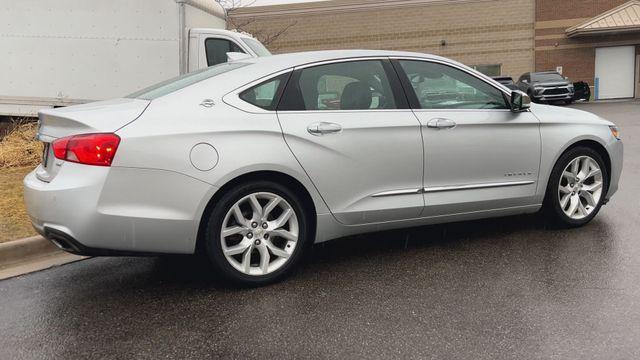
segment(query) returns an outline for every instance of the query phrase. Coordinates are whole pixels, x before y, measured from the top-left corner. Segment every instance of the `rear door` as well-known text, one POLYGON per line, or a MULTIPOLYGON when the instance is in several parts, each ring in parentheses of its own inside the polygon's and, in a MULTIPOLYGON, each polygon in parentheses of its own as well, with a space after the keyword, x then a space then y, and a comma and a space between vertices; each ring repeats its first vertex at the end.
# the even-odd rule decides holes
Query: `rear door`
POLYGON ((344 224, 362 224, 415 218, 419 216, 424 204, 421 192, 423 168, 423 150, 419 123, 409 108, 396 75, 388 59, 364 59, 360 60, 346 60, 309 66, 295 70, 288 83, 278 107, 278 115, 286 142, 317 188, 335 217, 344 224))
POLYGON ((531 204, 536 191, 541 145, 538 120, 529 112, 514 113, 510 111, 506 95, 498 88, 469 72, 449 64, 438 62, 400 59, 393 62, 401 76, 415 113, 421 124, 425 153, 424 176, 425 216, 433 216, 496 209, 531 204))

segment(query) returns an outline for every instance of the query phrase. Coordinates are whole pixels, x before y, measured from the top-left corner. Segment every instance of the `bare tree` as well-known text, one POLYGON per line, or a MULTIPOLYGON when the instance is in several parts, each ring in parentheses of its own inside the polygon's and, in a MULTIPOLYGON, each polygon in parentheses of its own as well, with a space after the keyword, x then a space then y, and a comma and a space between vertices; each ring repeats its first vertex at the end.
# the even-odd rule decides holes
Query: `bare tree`
MULTIPOLYGON (((297 21, 292 21, 287 24, 283 25, 276 29, 267 29, 260 25, 256 18, 252 17, 239 19, 232 16, 228 16, 227 21, 227 27, 232 30, 236 30, 242 32, 249 33, 261 42, 268 47, 290 29, 297 24, 297 21)), ((231 14, 235 10, 253 5, 257 0, 215 0, 219 3, 231 14)))

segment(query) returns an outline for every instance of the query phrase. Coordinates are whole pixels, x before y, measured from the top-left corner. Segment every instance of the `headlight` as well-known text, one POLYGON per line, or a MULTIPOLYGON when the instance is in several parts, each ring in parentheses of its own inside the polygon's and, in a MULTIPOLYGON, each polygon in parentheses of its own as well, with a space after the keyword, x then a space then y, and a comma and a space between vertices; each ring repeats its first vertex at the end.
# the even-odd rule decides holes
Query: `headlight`
POLYGON ((620 136, 620 131, 618 127, 616 126, 609 126, 611 132, 614 137, 619 140, 621 139, 620 136))

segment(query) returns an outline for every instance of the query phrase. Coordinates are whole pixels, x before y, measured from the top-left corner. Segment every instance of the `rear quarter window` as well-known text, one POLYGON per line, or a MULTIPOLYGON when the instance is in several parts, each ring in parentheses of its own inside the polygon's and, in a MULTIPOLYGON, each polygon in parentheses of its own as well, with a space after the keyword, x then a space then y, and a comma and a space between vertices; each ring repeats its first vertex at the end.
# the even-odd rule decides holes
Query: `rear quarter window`
POLYGON ((239 97, 243 100, 253 105, 266 110, 275 110, 281 93, 286 82, 290 75, 290 72, 271 79, 252 87, 240 93, 239 97))

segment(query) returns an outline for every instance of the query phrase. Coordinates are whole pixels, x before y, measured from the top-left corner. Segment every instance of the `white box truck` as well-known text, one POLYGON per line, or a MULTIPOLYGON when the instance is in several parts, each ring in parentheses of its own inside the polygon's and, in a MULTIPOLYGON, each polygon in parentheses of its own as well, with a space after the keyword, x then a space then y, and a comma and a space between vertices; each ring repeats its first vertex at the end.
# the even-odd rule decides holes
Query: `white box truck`
POLYGON ((175 76, 226 61, 228 52, 243 53, 252 57, 269 55, 268 49, 250 35, 226 30, 226 13, 223 7, 213 0, 28 0, 12 1, 6 0, 0 6, 0 116, 36 116, 40 108, 65 106, 123 96, 147 86, 175 76))

